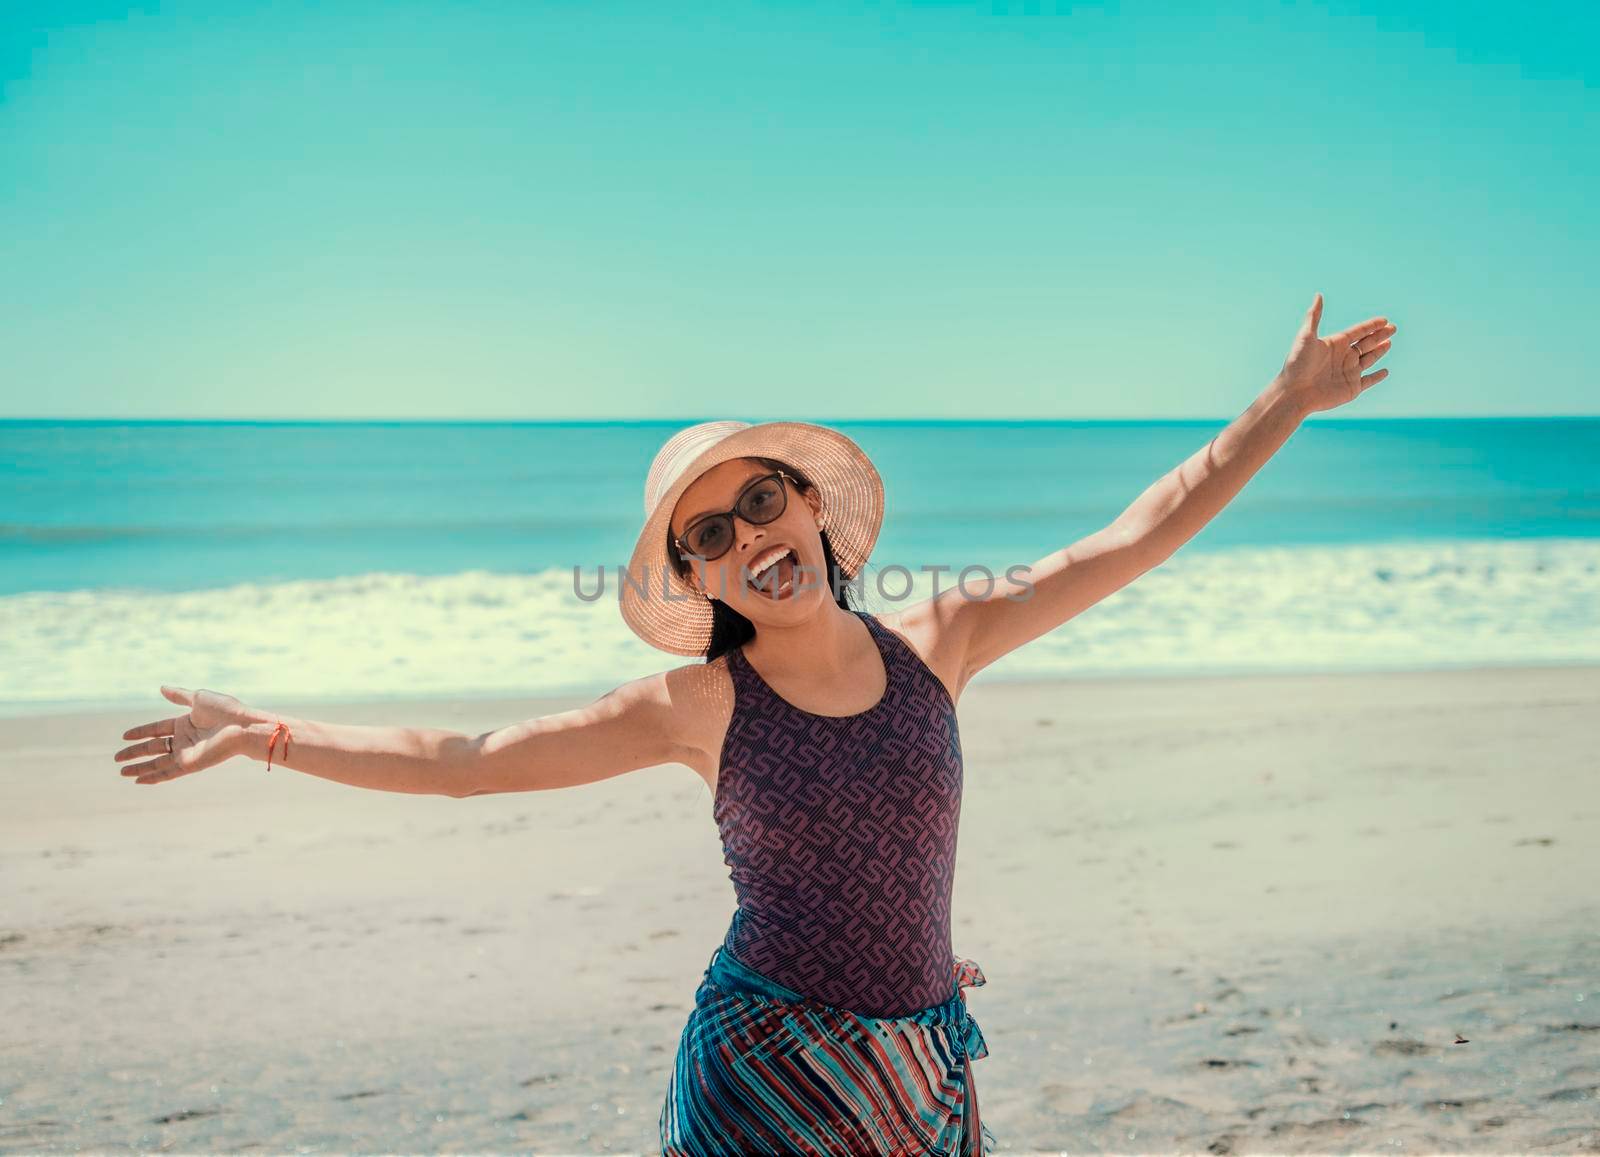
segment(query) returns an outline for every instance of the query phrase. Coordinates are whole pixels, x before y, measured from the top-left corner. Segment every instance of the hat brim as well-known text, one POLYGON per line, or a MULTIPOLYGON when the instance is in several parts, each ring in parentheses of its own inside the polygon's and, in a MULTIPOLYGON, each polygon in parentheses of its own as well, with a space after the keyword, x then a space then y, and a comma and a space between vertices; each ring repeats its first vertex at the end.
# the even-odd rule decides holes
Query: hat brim
POLYGON ((829 540, 842 571, 852 577, 860 574, 876 542, 884 514, 884 489, 879 473, 863 450, 849 437, 828 427, 802 422, 782 421, 752 425, 725 437, 691 460, 656 502, 636 540, 626 573, 618 575, 620 611, 629 628, 649 645, 676 655, 704 655, 712 637, 713 609, 707 597, 679 575, 665 547, 671 515, 684 491, 702 474, 725 461, 745 457, 769 457, 786 461, 802 472, 821 494, 829 540))

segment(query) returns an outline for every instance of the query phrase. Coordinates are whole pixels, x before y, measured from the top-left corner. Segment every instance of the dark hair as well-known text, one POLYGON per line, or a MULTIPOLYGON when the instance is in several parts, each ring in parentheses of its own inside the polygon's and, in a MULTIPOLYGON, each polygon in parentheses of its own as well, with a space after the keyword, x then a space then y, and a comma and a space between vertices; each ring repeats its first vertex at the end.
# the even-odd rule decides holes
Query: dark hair
MULTIPOLYGON (((713 619, 711 637, 704 654, 708 663, 753 638, 756 631, 751 621, 731 608, 723 599, 710 599, 713 619)), ((852 610, 847 599, 854 575, 844 573, 835 555, 827 529, 822 527, 819 531, 829 591, 837 591, 836 602, 843 609, 852 610)), ((749 459, 769 469, 786 471, 802 488, 815 489, 803 471, 782 460, 753 456, 749 459)), ((672 541, 670 523, 667 529, 667 552, 680 576, 688 579, 692 573, 689 564, 672 541)))

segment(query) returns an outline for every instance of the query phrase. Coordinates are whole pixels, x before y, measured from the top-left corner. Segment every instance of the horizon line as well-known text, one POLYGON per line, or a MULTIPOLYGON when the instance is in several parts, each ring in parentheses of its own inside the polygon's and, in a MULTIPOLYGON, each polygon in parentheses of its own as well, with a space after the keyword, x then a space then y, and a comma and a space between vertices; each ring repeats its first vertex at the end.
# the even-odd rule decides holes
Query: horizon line
MULTIPOLYGON (((108 416, 46 416, 0 417, 0 425, 49 424, 180 425, 423 425, 632 426, 687 425, 726 419, 694 416, 646 418, 572 418, 318 417, 296 418, 213 417, 205 418, 143 418, 108 416)), ((947 418, 860 418, 838 417, 737 419, 757 424, 781 421, 797 421, 827 425, 1100 425, 1142 423, 1175 423, 1206 424, 1231 422, 1234 417, 1025 417, 947 418)), ((1327 422, 1480 421, 1564 421, 1600 419, 1600 412, 1567 414, 1473 414, 1336 416, 1330 411, 1317 411, 1306 418, 1327 422)))

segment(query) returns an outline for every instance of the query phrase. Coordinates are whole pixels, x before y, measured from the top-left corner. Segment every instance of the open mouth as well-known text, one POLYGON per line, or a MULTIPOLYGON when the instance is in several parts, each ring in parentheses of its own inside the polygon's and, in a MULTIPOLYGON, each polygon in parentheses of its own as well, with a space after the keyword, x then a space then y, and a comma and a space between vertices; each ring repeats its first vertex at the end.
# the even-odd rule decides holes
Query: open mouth
POLYGON ((762 566, 760 570, 750 570, 751 577, 746 580, 747 587, 763 597, 774 600, 785 598, 792 593, 796 555, 792 547, 786 545, 764 553, 754 561, 762 566))

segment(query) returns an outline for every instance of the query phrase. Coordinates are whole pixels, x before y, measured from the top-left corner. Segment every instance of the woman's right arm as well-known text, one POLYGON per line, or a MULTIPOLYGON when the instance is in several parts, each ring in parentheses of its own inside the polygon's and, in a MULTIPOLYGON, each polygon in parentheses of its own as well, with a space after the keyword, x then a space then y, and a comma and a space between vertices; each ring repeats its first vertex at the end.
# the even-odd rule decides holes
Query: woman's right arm
POLYGON ((337 724, 261 711, 215 691, 162 687, 165 697, 191 707, 190 714, 133 727, 122 738, 145 740, 116 753, 117 762, 150 755, 149 761, 122 769, 141 783, 159 782, 197 771, 239 754, 266 763, 273 734, 278 733, 271 764, 361 788, 461 798, 492 793, 543 790, 578 785, 669 762, 692 763, 691 727, 680 705, 699 678, 694 668, 680 668, 628 681, 583 707, 536 718, 475 736, 447 729, 337 724), (166 735, 174 736, 174 754, 165 753, 166 735), (279 722, 290 729, 287 747, 279 722))

